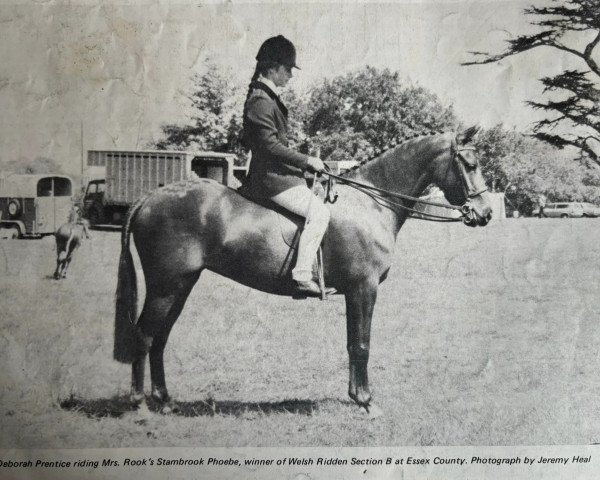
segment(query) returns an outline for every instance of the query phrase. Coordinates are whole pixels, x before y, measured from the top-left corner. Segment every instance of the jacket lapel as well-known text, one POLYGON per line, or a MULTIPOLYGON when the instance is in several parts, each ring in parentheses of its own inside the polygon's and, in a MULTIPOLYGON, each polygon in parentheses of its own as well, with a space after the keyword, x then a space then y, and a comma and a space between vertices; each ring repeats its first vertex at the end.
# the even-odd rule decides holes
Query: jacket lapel
POLYGON ((255 89, 259 89, 265 91, 269 96, 271 98, 275 101, 278 107, 286 119, 287 121, 288 115, 288 110, 281 100, 268 86, 261 82, 256 81, 252 83, 251 88, 255 89))

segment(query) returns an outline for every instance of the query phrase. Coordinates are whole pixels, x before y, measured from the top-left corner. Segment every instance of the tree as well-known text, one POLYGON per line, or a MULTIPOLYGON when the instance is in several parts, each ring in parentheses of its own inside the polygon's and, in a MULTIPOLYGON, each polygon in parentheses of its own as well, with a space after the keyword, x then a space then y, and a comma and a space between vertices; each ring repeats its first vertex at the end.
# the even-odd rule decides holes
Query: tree
POLYGON ((476 146, 480 159, 483 173, 493 191, 506 193, 507 198, 522 211, 530 211, 534 206, 539 195, 543 194, 553 201, 587 201, 596 202, 600 197, 600 168, 594 164, 587 166, 573 162, 571 157, 553 146, 514 130, 509 130, 501 124, 480 132, 476 141, 476 146))
POLYGON ((237 152, 242 151, 239 142, 239 133, 241 129, 241 114, 243 106, 243 95, 240 88, 235 85, 212 64, 208 64, 206 73, 194 75, 192 81, 193 85, 192 91, 188 97, 190 102, 189 106, 188 119, 185 125, 169 124, 162 127, 164 138, 155 144, 157 149, 186 149, 237 152))
POLYGON ((526 101, 531 107, 548 113, 548 117, 536 123, 533 128, 535 137, 559 148, 574 146, 587 154, 594 161, 600 165, 600 150, 592 145, 600 143, 600 91, 597 87, 600 79, 600 67, 594 57, 594 52, 600 41, 600 2, 596 0, 551 0, 557 6, 532 6, 524 10, 525 14, 533 17, 530 23, 540 28, 537 32, 507 40, 508 47, 503 53, 491 54, 484 52, 470 52, 479 59, 462 64, 469 65, 495 63, 505 58, 535 49, 547 47, 566 52, 580 59, 589 70, 566 70, 552 77, 544 77, 540 80, 544 86, 543 93, 552 96, 555 92, 560 95, 545 102, 526 101), (585 46, 578 46, 583 41, 585 46))
POLYGON ((313 89, 308 100, 305 122, 305 132, 315 146, 320 148, 322 157, 331 160, 365 160, 393 146, 408 137, 417 134, 454 128, 458 123, 451 107, 444 107, 437 96, 421 87, 402 84, 398 74, 387 69, 381 70, 368 66, 363 69, 325 81, 313 89))

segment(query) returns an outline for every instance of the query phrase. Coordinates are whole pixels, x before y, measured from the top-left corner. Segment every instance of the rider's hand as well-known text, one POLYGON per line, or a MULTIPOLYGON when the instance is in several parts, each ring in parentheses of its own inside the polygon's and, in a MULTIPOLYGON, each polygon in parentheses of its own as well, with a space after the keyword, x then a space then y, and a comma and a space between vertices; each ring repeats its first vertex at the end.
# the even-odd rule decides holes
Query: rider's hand
POLYGON ((325 164, 320 158, 316 157, 309 156, 308 159, 308 169, 314 172, 321 173, 325 170, 325 164))

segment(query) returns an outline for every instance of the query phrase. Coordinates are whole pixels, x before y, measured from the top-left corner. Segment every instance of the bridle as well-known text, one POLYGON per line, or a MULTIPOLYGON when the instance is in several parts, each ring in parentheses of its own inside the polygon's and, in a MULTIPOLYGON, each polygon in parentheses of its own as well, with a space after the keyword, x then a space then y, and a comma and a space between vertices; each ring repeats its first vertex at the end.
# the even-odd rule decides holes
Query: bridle
POLYGON ((454 140, 451 145, 451 151, 452 159, 448 163, 445 175, 446 181, 453 165, 457 166, 467 202, 461 206, 449 205, 444 203, 436 202, 386 190, 359 182, 325 171, 321 174, 328 176, 327 184, 327 199, 333 204, 337 199, 337 193, 333 193, 333 179, 346 184, 364 193, 372 198, 378 203, 391 209, 397 214, 396 207, 413 214, 418 214, 420 219, 443 222, 472 221, 473 208, 468 204, 468 200, 476 197, 488 190, 484 183, 481 189, 468 180, 467 169, 477 167, 477 162, 471 162, 462 155, 462 151, 475 151, 475 147, 464 147, 458 148, 454 140), (455 210, 461 213, 460 218, 449 218, 445 216, 432 214, 417 210, 406 205, 390 199, 399 199, 404 201, 439 207, 450 210, 455 210))
POLYGON ((473 168, 477 167, 477 161, 473 162, 465 158, 461 153, 465 151, 476 151, 476 148, 471 146, 458 148, 453 140, 451 147, 452 157, 452 161, 448 163, 445 177, 446 181, 452 165, 456 164, 459 171, 464 194, 467 199, 471 199, 480 195, 487 191, 487 187, 484 183, 481 187, 477 187, 469 182, 468 181, 467 168, 473 168))

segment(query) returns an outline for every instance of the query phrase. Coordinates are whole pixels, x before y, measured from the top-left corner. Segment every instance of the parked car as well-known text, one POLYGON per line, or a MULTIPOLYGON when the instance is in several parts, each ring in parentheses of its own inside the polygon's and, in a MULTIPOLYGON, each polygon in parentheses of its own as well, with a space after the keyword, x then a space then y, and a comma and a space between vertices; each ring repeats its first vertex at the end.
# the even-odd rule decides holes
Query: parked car
MULTIPOLYGON (((585 210, 583 204, 579 202, 559 202, 555 203, 548 203, 544 209, 544 216, 551 218, 580 218, 585 216, 585 210)), ((536 208, 532 213, 533 216, 540 217, 539 208, 536 208)))
POLYGON ((584 216, 588 217, 592 217, 595 218, 600 216, 600 206, 599 206, 589 203, 584 202, 582 204, 584 211, 584 216))

